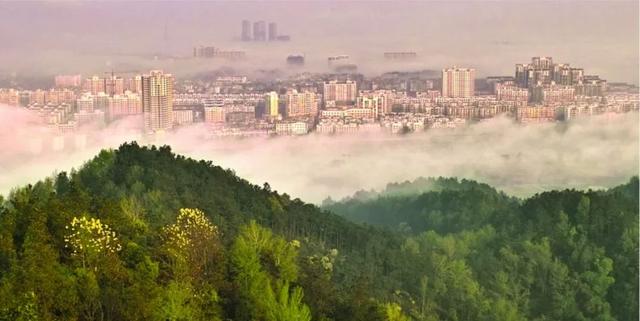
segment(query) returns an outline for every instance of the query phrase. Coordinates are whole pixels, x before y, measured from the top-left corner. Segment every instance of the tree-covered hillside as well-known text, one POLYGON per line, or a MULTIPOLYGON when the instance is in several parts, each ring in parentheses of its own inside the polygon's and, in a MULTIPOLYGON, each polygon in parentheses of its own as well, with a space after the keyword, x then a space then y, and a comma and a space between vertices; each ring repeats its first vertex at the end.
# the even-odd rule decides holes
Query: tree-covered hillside
POLYGON ((452 179, 429 180, 429 189, 407 189, 404 184, 390 185, 394 191, 332 204, 328 211, 272 190, 267 183, 258 187, 219 167, 173 154, 168 147, 141 147, 134 143, 101 153, 78 170, 17 189, 0 202, 0 320, 418 320, 637 320, 638 178, 609 191, 593 192, 566 191, 545 193, 526 200, 512 199, 483 184, 452 179), (332 210, 354 221, 335 215, 332 210))
MULTIPOLYGON (((477 295, 494 299, 494 311, 503 311, 502 319, 571 320, 637 320, 638 313, 638 177, 634 177, 628 183, 606 191, 582 191, 570 190, 546 192, 524 200, 509 197, 487 185, 469 181, 444 178, 424 179, 398 184, 391 184, 381 193, 361 192, 339 202, 326 202, 324 208, 356 222, 369 224, 397 232, 406 236, 402 249, 408 267, 406 284, 415 288, 410 293, 425 293, 426 302, 439 302, 439 298, 433 297, 443 276, 452 273, 464 287, 460 301, 454 301, 449 311, 437 305, 433 309, 439 318, 452 319, 452 314, 459 316, 456 306, 472 307, 477 295), (473 292, 471 298, 462 299, 473 292)), ((444 284, 442 294, 452 300, 453 290, 444 284)))

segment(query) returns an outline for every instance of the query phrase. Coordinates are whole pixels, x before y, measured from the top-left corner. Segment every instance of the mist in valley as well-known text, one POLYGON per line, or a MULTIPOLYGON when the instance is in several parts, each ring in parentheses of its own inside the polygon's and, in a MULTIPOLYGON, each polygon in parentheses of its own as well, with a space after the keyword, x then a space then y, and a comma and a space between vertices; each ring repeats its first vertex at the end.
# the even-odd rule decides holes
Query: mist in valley
POLYGON ((624 182, 639 172, 638 127, 638 113, 610 114, 568 122, 522 125, 504 116, 456 129, 436 129, 404 135, 376 132, 330 136, 315 134, 294 137, 234 138, 214 138, 204 124, 184 127, 150 141, 141 135, 142 117, 129 117, 113 123, 106 127, 86 126, 73 135, 59 136, 49 132, 31 118, 27 112, 15 107, 0 106, 0 143, 3 147, 0 156, 0 193, 7 194, 12 188, 37 181, 54 173, 78 168, 104 148, 116 148, 124 142, 136 140, 141 144, 170 145, 174 152, 198 159, 210 160, 214 164, 234 170, 237 175, 261 186, 266 181, 276 190, 317 204, 327 197, 338 199, 348 196, 359 190, 382 189, 389 183, 439 176, 473 179, 490 184, 512 195, 525 196, 555 188, 606 188, 624 182))

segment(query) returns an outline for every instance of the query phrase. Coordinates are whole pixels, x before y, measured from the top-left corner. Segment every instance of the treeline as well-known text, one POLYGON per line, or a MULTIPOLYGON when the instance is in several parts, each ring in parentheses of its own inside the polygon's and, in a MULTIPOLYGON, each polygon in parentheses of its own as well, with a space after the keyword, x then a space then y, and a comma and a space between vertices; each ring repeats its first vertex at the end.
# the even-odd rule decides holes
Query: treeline
POLYGON ((543 193, 525 201, 511 198, 481 183, 451 179, 425 180, 415 184, 394 184, 387 192, 333 203, 324 210, 272 190, 268 184, 256 186, 209 162, 192 160, 172 153, 169 147, 142 147, 132 142, 112 151, 104 151, 80 168, 12 191, 6 200, 0 199, 0 320, 395 320, 637 320, 638 178, 610 191, 567 191, 543 193))
POLYGON ((237 177, 234 173, 204 161, 197 161, 173 154, 169 147, 142 147, 132 142, 112 151, 103 151, 77 171, 66 173, 12 191, 6 200, 0 199, 0 320, 309 320, 381 320, 402 317, 401 307, 373 296, 373 272, 358 272, 361 262, 383 257, 382 251, 394 251, 401 243, 401 237, 371 228, 365 228, 286 195, 272 191, 268 184, 257 186, 237 177), (370 242, 373 237, 383 241, 370 242))
POLYGON ((403 276, 402 288, 408 291, 411 303, 418 302, 415 306, 404 303, 420 317, 435 316, 435 320, 479 319, 484 308, 497 314, 495 320, 637 320, 638 314, 638 177, 634 177, 626 184, 607 191, 582 191, 570 190, 546 192, 524 200, 509 197, 488 186, 471 181, 440 178, 391 185, 384 192, 364 197, 362 192, 340 202, 326 202, 324 208, 351 220, 384 228, 406 236, 401 249, 405 263, 399 273, 403 276), (415 194, 399 192, 417 188, 430 191, 415 194))

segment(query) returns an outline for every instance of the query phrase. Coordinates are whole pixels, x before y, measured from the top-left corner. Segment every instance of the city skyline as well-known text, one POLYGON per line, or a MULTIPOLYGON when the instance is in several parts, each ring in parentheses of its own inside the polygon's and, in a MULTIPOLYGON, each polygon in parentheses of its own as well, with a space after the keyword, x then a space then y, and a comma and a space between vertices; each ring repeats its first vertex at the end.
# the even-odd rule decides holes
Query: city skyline
POLYGON ((606 79, 638 84, 638 47, 637 2, 610 2, 494 3, 457 2, 449 4, 436 2, 416 3, 401 3, 390 8, 389 4, 371 3, 362 6, 346 3, 269 3, 247 4, 215 3, 185 4, 157 3, 155 13, 146 12, 139 3, 107 3, 89 25, 80 23, 96 4, 86 3, 49 3, 42 6, 1 3, 0 26, 13 32, 0 35, 4 48, 0 56, 0 62, 13 61, 10 65, 0 65, 0 72, 49 76, 77 71, 96 73, 112 69, 129 70, 133 67, 140 70, 161 69, 170 70, 178 76, 190 75, 204 68, 219 68, 229 62, 212 60, 194 64, 184 61, 156 61, 152 58, 166 49, 172 56, 190 56, 193 46, 212 45, 225 49, 246 51, 248 60, 231 64, 236 68, 248 73, 266 65, 284 69, 286 55, 305 51, 305 68, 316 73, 326 68, 326 56, 349 54, 359 71, 371 75, 391 70, 428 69, 438 70, 446 66, 458 65, 476 68, 479 78, 504 73, 511 70, 511 66, 500 61, 515 61, 521 57, 538 55, 559 57, 590 70, 606 79), (292 41, 272 44, 247 43, 240 41, 240 25, 242 20, 278 22, 278 30, 285 30, 292 35, 292 41), (134 40, 126 31, 137 19, 158 21, 159 26, 148 30, 134 40), (418 56, 410 62, 384 63, 383 52, 414 51, 418 56), (64 13, 74 17, 56 25, 49 20, 64 13), (302 22, 321 18, 327 23, 311 28, 302 22), (464 24, 456 25, 445 17, 465 15, 464 24), (89 27, 94 37, 84 37, 77 33, 81 26, 89 27), (35 29, 24 22, 34 20, 46 28, 35 29), (415 15, 419 12, 423 15, 414 19, 400 19, 404 15, 415 15), (32 64, 23 64, 18 57, 31 57, 32 64), (301 14, 290 16, 283 15, 289 9, 301 14), (19 39, 32 39, 27 44, 19 39), (504 59, 494 59, 497 54, 504 59))

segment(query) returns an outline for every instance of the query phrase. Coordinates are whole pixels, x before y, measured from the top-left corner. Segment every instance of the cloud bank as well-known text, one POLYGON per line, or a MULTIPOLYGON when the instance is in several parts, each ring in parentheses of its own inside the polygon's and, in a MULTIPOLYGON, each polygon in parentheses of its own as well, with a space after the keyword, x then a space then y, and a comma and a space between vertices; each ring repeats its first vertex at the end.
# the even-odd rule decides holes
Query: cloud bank
MULTIPOLYGON (((307 201, 319 203, 326 197, 342 198, 362 189, 382 189, 387 183, 411 180, 421 176, 451 176, 473 179, 488 183, 512 195, 525 196, 553 188, 599 188, 612 186, 624 182, 639 172, 638 113, 599 116, 560 124, 520 125, 507 118, 496 118, 459 129, 440 129, 400 136, 382 132, 339 136, 311 135, 296 137, 230 139, 210 138, 204 125, 196 125, 183 128, 153 143, 171 145, 174 151, 198 159, 207 159, 220 166, 233 169, 237 174, 255 184, 269 182, 272 188, 307 201)), ((143 121, 138 117, 127 118, 104 128, 86 127, 72 136, 60 138, 44 130, 19 108, 0 106, 0 193, 5 194, 15 187, 34 182, 55 172, 79 167, 103 148, 114 148, 125 141, 140 140, 137 130, 143 121)))

